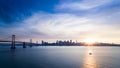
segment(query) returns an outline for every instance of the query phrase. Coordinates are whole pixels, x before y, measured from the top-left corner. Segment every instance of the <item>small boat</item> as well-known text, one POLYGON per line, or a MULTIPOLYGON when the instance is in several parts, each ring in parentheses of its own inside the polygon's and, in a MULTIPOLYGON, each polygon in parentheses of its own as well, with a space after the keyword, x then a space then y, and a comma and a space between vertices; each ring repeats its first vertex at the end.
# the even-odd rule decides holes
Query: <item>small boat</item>
POLYGON ((92 55, 92 53, 89 53, 89 55, 92 55))

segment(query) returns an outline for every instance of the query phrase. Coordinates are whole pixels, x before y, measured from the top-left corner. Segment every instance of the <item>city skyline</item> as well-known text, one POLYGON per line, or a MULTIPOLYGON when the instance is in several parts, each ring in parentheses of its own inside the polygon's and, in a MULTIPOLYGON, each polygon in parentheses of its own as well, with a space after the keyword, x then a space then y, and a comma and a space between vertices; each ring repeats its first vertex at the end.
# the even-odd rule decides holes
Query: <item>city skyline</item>
POLYGON ((44 40, 52 42, 57 40, 66 40, 70 39, 73 40, 77 40, 81 42, 86 42, 88 41, 95 42, 120 43, 120 28, 119 30, 120 24, 120 1, 118 0, 104 0, 106 1, 100 0, 49 0, 51 1, 47 0, 0 0, 0 39, 6 37, 6 36, 10 36, 13 34, 15 34, 18 39, 21 40, 29 41, 29 39, 32 39, 36 41, 40 40, 44 40))

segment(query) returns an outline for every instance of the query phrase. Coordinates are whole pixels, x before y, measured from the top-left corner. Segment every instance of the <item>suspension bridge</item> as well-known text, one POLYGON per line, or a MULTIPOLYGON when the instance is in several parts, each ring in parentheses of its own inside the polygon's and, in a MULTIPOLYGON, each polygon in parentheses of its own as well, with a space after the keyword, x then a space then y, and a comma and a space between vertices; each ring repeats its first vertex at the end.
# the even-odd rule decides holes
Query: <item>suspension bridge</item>
POLYGON ((0 39, 0 42, 4 43, 8 42, 6 43, 11 43, 11 49, 16 49, 16 45, 14 44, 18 43, 22 43, 23 44, 23 48, 26 48, 26 42, 28 44, 29 43, 31 48, 33 44, 34 44, 36 43, 32 43, 32 39, 30 39, 30 42, 29 42, 20 41, 16 40, 16 36, 14 35, 11 36, 13 37, 9 37, 4 39, 0 39), (8 40, 9 38, 12 40, 8 40), (6 40, 6 39, 7 39, 7 40, 6 40))

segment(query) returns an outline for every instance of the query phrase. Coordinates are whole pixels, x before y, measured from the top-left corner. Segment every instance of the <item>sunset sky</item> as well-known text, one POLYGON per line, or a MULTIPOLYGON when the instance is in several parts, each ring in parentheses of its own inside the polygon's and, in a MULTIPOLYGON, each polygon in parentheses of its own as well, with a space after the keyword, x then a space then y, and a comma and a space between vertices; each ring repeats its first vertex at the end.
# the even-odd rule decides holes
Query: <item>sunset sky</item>
POLYGON ((17 39, 25 41, 29 41, 29 39, 33 39, 35 41, 39 41, 43 39, 44 40, 52 42, 58 39, 59 40, 69 40, 67 39, 82 41, 82 42, 88 40, 93 40, 97 42, 99 42, 120 43, 120 0, 0 0, 0 39, 5 38, 14 34, 16 35, 17 39))

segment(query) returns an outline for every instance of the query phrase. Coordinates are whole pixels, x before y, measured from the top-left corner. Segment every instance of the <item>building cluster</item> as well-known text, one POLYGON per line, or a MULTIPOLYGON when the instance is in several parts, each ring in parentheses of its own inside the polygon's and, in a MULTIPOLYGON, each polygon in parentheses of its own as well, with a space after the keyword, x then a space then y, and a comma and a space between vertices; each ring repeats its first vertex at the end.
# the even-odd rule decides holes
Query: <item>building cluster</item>
MULTIPOLYGON (((56 42, 52 43, 47 42, 42 40, 40 45, 45 46, 88 46, 89 44, 88 44, 84 42, 74 42, 71 40, 67 40, 61 41, 63 40, 57 40, 56 42)), ((90 44, 92 46, 120 46, 120 44, 115 44, 111 43, 113 44, 109 43, 99 43, 95 42, 97 43, 90 44)))
POLYGON ((65 41, 67 40, 63 41, 62 40, 58 41, 58 40, 54 43, 50 43, 42 40, 41 46, 42 45, 60 45, 60 46, 64 45, 68 46, 66 45, 76 45, 78 43, 71 41, 73 40, 69 40, 65 41))

